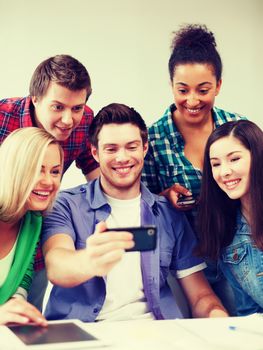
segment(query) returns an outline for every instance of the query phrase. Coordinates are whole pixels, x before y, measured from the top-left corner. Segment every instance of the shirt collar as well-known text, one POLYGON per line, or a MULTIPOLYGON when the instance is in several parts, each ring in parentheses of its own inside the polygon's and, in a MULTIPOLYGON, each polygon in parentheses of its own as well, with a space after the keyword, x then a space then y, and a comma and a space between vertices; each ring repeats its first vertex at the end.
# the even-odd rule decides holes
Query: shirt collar
MULTIPOLYGON (((101 187, 99 178, 90 182, 87 186, 89 186, 89 190, 87 191, 86 196, 87 199, 90 203, 91 208, 95 210, 109 204, 108 203, 107 200, 103 192, 101 187)), ((146 202, 149 206, 153 207, 156 201, 156 196, 150 192, 142 182, 141 183, 141 199, 146 202)))

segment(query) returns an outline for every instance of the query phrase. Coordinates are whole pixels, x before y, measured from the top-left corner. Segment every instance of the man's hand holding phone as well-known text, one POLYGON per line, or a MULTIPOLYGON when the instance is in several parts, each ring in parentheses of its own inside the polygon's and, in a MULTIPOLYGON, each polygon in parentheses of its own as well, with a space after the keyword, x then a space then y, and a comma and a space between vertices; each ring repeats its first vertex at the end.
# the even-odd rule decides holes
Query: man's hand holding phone
POLYGON ((96 225, 95 233, 89 237, 86 242, 86 254, 88 255, 89 265, 89 269, 92 273, 93 276, 106 276, 111 269, 120 261, 126 249, 131 249, 134 245, 133 237, 132 233, 125 231, 107 231, 107 227, 105 222, 101 222, 96 225))

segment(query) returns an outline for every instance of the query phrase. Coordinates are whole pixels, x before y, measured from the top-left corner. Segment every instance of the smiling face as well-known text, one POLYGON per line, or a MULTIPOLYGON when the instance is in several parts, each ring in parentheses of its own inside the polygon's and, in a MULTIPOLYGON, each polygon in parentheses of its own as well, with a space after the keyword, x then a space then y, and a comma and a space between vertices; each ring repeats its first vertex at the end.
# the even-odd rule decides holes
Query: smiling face
POLYGON ((215 141, 210 148, 210 162, 212 169, 213 178, 221 189, 232 199, 240 199, 243 206, 247 203, 249 191, 250 177, 251 155, 250 151, 236 138, 232 136, 227 136, 215 141))
POLYGON ((97 162, 100 164, 101 178, 101 184, 105 193, 115 198, 122 199, 129 199, 134 198, 140 194, 140 178, 146 153, 148 148, 147 144, 143 145, 143 144, 139 128, 131 123, 119 124, 112 123, 103 125, 98 135, 98 147, 92 146, 92 153, 97 162))
POLYGON ((175 72, 172 83, 172 87, 173 91, 175 104, 177 108, 175 112, 175 120, 181 123, 193 125, 205 122, 211 117, 211 111, 214 105, 215 96, 219 93, 221 85, 221 80, 217 82, 212 66, 208 64, 196 64, 183 64, 176 66, 175 72))
POLYGON ((86 89, 72 91, 51 81, 45 95, 41 97, 33 96, 32 100, 35 110, 35 117, 37 126, 44 129, 56 138, 57 140, 62 141, 66 140, 72 132, 79 124, 82 118, 86 101, 87 92, 86 89))
POLYGON ((27 202, 27 209, 34 211, 42 211, 46 210, 53 200, 56 195, 60 185, 62 171, 61 156, 58 145, 54 144, 50 144, 48 147, 44 157, 39 177, 33 189, 27 202))

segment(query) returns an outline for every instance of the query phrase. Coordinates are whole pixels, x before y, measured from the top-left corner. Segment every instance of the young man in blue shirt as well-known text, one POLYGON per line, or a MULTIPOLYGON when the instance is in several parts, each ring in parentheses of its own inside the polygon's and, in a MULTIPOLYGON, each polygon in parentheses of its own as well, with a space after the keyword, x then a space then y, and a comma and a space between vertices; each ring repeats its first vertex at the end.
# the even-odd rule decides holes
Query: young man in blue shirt
POLYGON ((92 155, 100 165, 101 175, 99 179, 73 189, 61 192, 51 213, 45 219, 43 231, 43 248, 49 280, 54 284, 46 310, 46 319, 56 319, 77 318, 87 322, 106 320, 122 320, 148 318, 153 319, 169 319, 183 317, 181 312, 167 282, 168 272, 173 271, 174 276, 178 279, 190 305, 193 317, 214 317, 227 316, 227 313, 209 286, 203 275, 202 270, 205 266, 202 260, 194 256, 193 251, 197 241, 184 215, 178 211, 164 198, 150 193, 140 180, 145 156, 148 149, 147 128, 141 116, 132 108, 119 104, 112 104, 103 108, 96 116, 90 127, 90 138, 92 155), (134 245, 132 234, 126 231, 107 231, 107 228, 118 228, 156 224, 158 235, 157 249, 146 252, 125 252, 134 245))

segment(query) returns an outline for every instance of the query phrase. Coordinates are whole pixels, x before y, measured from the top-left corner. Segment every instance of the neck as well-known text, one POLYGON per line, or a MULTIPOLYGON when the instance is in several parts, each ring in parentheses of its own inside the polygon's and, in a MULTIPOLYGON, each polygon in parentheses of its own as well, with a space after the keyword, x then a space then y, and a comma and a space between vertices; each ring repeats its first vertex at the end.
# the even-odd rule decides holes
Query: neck
POLYGON ((199 122, 194 123, 190 122, 190 123, 185 120, 185 119, 181 117, 177 109, 173 114, 173 120, 180 131, 183 130, 193 131, 198 132, 209 129, 211 134, 213 127, 213 123, 212 112, 211 112, 204 118, 199 122))

